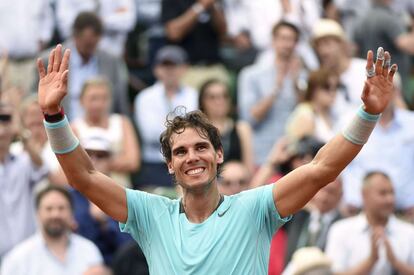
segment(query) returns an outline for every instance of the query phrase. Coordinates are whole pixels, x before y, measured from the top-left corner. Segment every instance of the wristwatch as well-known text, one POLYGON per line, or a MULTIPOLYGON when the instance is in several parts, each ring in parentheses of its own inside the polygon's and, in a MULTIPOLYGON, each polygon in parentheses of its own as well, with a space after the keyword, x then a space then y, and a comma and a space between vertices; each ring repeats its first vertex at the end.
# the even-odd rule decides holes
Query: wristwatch
POLYGON ((199 3, 196 3, 192 5, 191 9, 198 15, 202 13, 205 9, 203 5, 199 3))
POLYGON ((64 114, 64 109, 65 108, 61 107, 59 112, 54 114, 49 114, 45 113, 43 114, 44 116, 45 121, 48 122, 53 123, 58 122, 64 119, 65 113, 64 114))

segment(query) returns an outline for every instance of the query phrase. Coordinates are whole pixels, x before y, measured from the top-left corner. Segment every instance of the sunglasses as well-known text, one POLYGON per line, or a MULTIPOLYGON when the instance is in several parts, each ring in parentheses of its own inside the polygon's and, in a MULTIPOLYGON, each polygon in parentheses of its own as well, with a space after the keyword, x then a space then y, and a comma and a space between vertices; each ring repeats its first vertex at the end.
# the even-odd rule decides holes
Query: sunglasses
POLYGON ((12 115, 10 114, 0 114, 0 122, 10 122, 12 118, 12 115))

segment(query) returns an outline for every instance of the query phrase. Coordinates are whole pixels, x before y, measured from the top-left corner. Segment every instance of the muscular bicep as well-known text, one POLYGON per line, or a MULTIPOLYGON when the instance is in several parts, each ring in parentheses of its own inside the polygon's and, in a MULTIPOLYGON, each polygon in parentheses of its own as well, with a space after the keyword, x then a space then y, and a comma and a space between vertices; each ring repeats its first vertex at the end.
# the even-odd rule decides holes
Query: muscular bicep
POLYGON ((307 164, 294 170, 282 178, 276 183, 273 189, 273 196, 276 208, 281 217, 286 217, 297 212, 317 193, 320 188, 320 184, 316 182, 316 178, 313 176, 314 170, 313 164, 307 164))

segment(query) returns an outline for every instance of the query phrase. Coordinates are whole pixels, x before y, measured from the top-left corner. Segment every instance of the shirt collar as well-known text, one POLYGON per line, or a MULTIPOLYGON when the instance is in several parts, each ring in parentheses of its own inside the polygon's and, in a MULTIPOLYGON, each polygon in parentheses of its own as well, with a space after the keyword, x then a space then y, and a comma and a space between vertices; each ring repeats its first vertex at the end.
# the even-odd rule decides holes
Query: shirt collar
POLYGON ((77 67, 83 66, 95 63, 97 60, 96 55, 93 55, 87 63, 83 63, 83 60, 76 47, 74 43, 73 42, 73 47, 71 47, 71 61, 70 59, 71 64, 76 66, 77 67))
MULTIPOLYGON (((362 213, 357 216, 357 219, 355 223, 355 227, 361 231, 364 232, 371 230, 369 225, 365 214, 363 213, 362 213)), ((385 232, 388 234, 392 233, 392 228, 395 228, 396 219, 394 215, 390 215, 390 216, 387 223, 385 227, 385 232)))

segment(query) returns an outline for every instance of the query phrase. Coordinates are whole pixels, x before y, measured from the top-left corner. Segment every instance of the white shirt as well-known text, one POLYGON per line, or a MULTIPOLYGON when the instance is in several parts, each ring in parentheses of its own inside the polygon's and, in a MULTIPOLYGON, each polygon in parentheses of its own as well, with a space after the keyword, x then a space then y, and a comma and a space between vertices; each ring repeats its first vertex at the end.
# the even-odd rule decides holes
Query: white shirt
POLYGON ((160 152, 160 144, 159 139, 160 135, 165 129, 164 123, 165 125, 166 116, 178 106, 182 106, 186 107, 186 113, 198 109, 198 95, 197 91, 189 87, 181 87, 174 97, 170 99, 166 97, 164 85, 158 82, 152 86, 145 89, 139 93, 135 100, 134 107, 134 114, 138 129, 142 139, 142 155, 143 161, 155 163, 163 162, 163 158, 160 152))
MULTIPOLYGON (((327 256, 331 258, 333 262, 333 272, 342 272, 356 266, 369 257, 371 249, 371 232, 364 213, 360 215, 342 220, 332 225, 328 235, 326 251, 327 256)), ((389 220, 386 226, 385 230, 396 258, 405 263, 414 266, 414 226, 408 223, 398 219, 394 216, 390 216, 389 220)), ((381 242, 379 250, 379 257, 370 274, 375 275, 392 275, 392 268, 386 257, 384 244, 381 242)))
POLYGON ((11 155, 7 156, 5 162, 0 163, 0 258, 15 245, 31 235, 35 232, 36 225, 35 218, 33 188, 39 181, 47 175, 47 168, 43 166, 39 168, 33 165, 28 154, 24 152, 13 156, 11 155))
POLYGON ((0 55, 2 55, 4 50, 6 50, 10 58, 20 58, 35 57, 38 53, 40 49, 40 42, 49 42, 52 36, 54 26, 51 8, 48 0, 17 0, 13 1, 9 0, 0 0, 0 55))
POLYGON ((269 48, 271 45, 272 36, 271 32, 274 25, 282 19, 293 23, 299 26, 305 37, 309 37, 310 31, 313 25, 320 17, 318 5, 315 1, 297 0, 291 0, 292 11, 288 14, 284 14, 280 1, 270 0, 226 0, 224 5, 227 19, 229 35, 235 36, 244 31, 249 31, 253 45, 257 48, 261 50, 269 48))
POLYGON ((413 128, 414 122, 414 113, 410 111, 395 109, 394 118, 389 125, 385 128, 378 123, 372 133, 367 143, 356 157, 345 169, 343 173, 344 200, 348 203, 357 206, 362 206, 362 200, 360 192, 363 178, 369 171, 381 171, 387 174, 391 179, 395 191, 397 208, 402 209, 409 207, 414 206, 414 186, 413 182, 414 174, 414 132, 413 128))
POLYGON ((103 263, 102 257, 97 247, 90 241, 76 234, 71 234, 69 238, 69 245, 67 249, 64 262, 56 258, 50 251, 45 242, 41 233, 37 233, 14 248, 5 258, 1 265, 0 275, 49 275, 81 275, 90 267, 103 263))
POLYGON ((106 51, 118 57, 122 55, 124 48, 124 46, 128 32, 132 30, 135 25, 136 19, 136 10, 134 0, 59 0, 57 3, 57 22, 60 33, 66 40, 72 33, 72 26, 78 14, 85 11, 96 12, 101 18, 104 28, 104 34, 99 46, 106 51))

